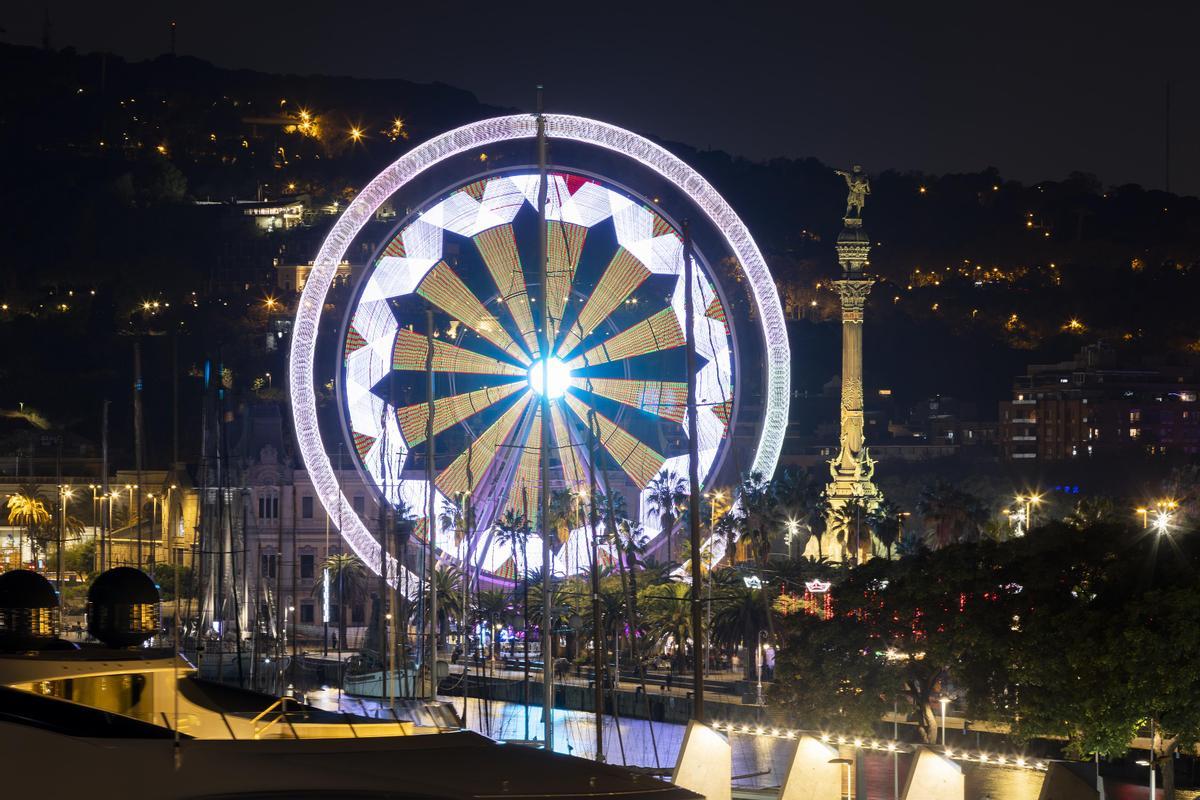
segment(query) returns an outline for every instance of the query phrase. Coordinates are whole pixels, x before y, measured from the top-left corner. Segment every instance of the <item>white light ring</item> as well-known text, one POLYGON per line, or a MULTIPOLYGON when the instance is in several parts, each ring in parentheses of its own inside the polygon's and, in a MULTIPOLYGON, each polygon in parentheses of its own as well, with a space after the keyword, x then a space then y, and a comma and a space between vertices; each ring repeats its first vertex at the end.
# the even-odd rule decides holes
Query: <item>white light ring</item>
MULTIPOLYGON (((317 418, 313 363, 321 310, 338 266, 353 240, 387 199, 430 166, 476 148, 499 142, 535 137, 537 121, 533 115, 514 115, 475 122, 442 134, 411 150, 376 176, 353 200, 334 225, 318 253, 298 304, 289 362, 289 389, 300 452, 320 501, 331 519, 349 520, 339 532, 363 562, 374 571, 379 561, 379 545, 340 490, 320 435, 317 418)), ((701 175, 663 148, 638 135, 603 122, 569 115, 545 115, 547 136, 598 146, 628 157, 666 178, 691 199, 720 231, 739 262, 754 296, 766 345, 768 383, 763 426, 751 468, 770 476, 778 461, 786 429, 790 388, 790 349, 778 292, 760 251, 737 214, 701 175)))

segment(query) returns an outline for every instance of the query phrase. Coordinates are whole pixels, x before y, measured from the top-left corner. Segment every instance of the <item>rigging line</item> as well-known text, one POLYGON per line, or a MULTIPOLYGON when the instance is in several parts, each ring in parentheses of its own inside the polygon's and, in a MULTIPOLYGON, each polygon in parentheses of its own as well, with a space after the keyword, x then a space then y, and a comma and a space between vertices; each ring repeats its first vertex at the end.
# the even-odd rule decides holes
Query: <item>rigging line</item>
MULTIPOLYGON (((626 597, 627 610, 635 635, 630 637, 631 653, 637 666, 642 693, 645 717, 650 734, 656 767, 661 767, 654 728, 654 724, 650 710, 645 668, 636 646, 636 631, 639 626, 637 619, 635 578, 630 564, 629 578, 626 584, 625 554, 616 525, 611 489, 607 469, 601 469, 600 473, 604 491, 610 534, 617 543, 618 564, 626 597)), ((586 383, 591 404, 591 418, 595 418, 595 397, 590 377, 586 377, 586 383)), ((590 475, 595 473, 599 456, 593 458, 588 467, 590 475)), ((585 370, 589 367, 589 360, 585 351, 583 357, 585 370)), ((577 317, 576 324, 582 335, 582 326, 577 317)))

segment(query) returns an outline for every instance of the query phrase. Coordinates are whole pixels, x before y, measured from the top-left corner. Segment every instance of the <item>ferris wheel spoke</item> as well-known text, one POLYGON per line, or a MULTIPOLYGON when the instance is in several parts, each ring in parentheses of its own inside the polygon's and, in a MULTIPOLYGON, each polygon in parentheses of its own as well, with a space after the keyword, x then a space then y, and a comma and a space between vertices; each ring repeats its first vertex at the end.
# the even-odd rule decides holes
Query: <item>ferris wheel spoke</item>
POLYGON ((684 335, 674 311, 670 308, 666 308, 626 329, 568 362, 569 367, 573 369, 626 359, 641 355, 682 346, 685 342, 684 335))
POLYGON ((687 384, 682 382, 626 379, 573 377, 571 381, 573 386, 592 393, 656 416, 679 423, 683 423, 687 399, 687 384))
MULTIPOLYGON (((438 372, 448 372, 526 377, 527 370, 512 364, 436 339, 433 343, 433 371, 438 372)), ((428 341, 425 335, 406 329, 401 329, 397 333, 392 352, 392 368, 396 370, 425 371, 428 351, 428 341)))
POLYGON ((627 299, 652 273, 634 256, 622 247, 618 249, 574 322, 566 328, 556 352, 561 356, 570 355, 593 330, 627 299))
POLYGON ((523 348, 514 341, 496 317, 489 312, 455 272, 445 261, 441 261, 426 275, 417 288, 417 293, 431 302, 510 356, 525 364, 530 362, 523 348))
MULTIPOLYGON (((434 400, 433 434, 436 435, 486 409, 527 386, 519 382, 512 382, 500 386, 490 387, 434 400)), ((398 408, 396 412, 398 422, 406 444, 410 447, 415 447, 426 440, 428 413, 428 403, 421 402, 398 408)))
POLYGON ((522 400, 517 402, 491 425, 477 438, 445 469, 434 480, 435 485, 448 497, 477 488, 481 479, 491 465, 502 446, 531 402, 531 393, 527 392, 522 400))
POLYGON ((483 231, 474 237, 475 244, 499 292, 501 300, 508 309, 522 336, 529 354, 535 355, 539 352, 537 334, 530 307, 527 288, 513 229, 509 223, 483 231))
POLYGON ((587 476, 576 445, 572 442, 560 404, 556 403, 551 406, 552 429, 556 448, 558 453, 562 469, 564 481, 569 485, 578 488, 584 485, 587 481, 587 476))
POLYGON ((547 222, 547 281, 546 292, 550 325, 550 342, 557 342, 565 310, 588 231, 587 227, 571 223, 551 220, 547 222))
POLYGON ((535 408, 534 416, 528 432, 521 445, 521 454, 510 482, 506 502, 500 513, 510 510, 525 517, 527 524, 533 526, 537 525, 538 497, 540 484, 541 427, 541 410, 535 408))
MULTIPOLYGON (((597 429, 597 437, 600 443, 621 468, 640 489, 645 489, 658 473, 665 460, 663 456, 605 416, 597 412, 595 416, 597 429)), ((590 409, 575 396, 568 394, 565 398, 568 405, 586 428, 590 409)))

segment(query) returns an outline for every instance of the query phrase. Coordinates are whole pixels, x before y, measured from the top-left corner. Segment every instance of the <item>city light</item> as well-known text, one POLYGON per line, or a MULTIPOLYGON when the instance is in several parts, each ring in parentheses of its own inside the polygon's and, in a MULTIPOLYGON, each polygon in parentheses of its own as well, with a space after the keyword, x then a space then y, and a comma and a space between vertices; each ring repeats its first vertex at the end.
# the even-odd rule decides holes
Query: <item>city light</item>
MULTIPOLYGON (((812 736, 825 744, 838 745, 859 749, 904 754, 916 752, 919 746, 908 742, 832 734, 828 732, 786 728, 767 728, 757 725, 736 723, 725 721, 716 721, 711 724, 713 729, 729 734, 793 740, 806 735, 812 736)), ((956 750, 946 747, 942 753, 948 758, 965 762, 972 761, 982 764, 992 764, 1035 771, 1045 771, 1048 767, 1049 760, 1030 759, 1023 755, 1002 755, 990 754, 982 751, 956 750)))
MULTIPOLYGON (((332 479, 332 465, 318 433, 314 374, 316 341, 325 298, 351 240, 386 200, 404 185, 434 165, 457 154, 477 152, 491 143, 532 139, 537 133, 537 120, 529 115, 514 115, 472 123, 446 133, 410 150, 363 189, 330 231, 316 259, 298 304, 290 357, 289 381, 297 440, 303 459, 318 488, 318 496, 330 517, 345 521, 340 534, 373 571, 379 563, 379 545, 332 479)), ((660 146, 615 126, 579 117, 547 114, 544 119, 550 139, 590 144, 631 157, 675 186, 690 198, 724 238, 740 268, 758 308, 756 322, 766 342, 764 370, 767 382, 757 444, 746 466, 767 475, 774 472, 787 425, 791 364, 790 347, 778 292, 760 251, 736 213, 700 175, 660 146)), ((629 463, 640 475, 649 465, 641 448, 629 447, 629 463)), ((364 405, 363 414, 353 414, 356 429, 372 420, 378 428, 379 413, 371 415, 364 405)), ((423 369, 426 343, 414 341, 414 353, 423 369)), ((617 430, 609 427, 603 434, 614 436, 617 430)), ((369 448, 374 442, 362 439, 369 448)))

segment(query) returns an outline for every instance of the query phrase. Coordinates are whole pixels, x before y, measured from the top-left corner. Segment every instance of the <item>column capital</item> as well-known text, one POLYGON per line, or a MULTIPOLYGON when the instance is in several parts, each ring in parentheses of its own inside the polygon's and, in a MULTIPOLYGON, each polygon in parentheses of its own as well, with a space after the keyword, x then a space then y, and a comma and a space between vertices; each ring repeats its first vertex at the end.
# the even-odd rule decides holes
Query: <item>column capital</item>
POLYGON ((874 278, 843 278, 832 282, 839 294, 841 305, 843 322, 862 322, 865 303, 874 282, 874 278))

